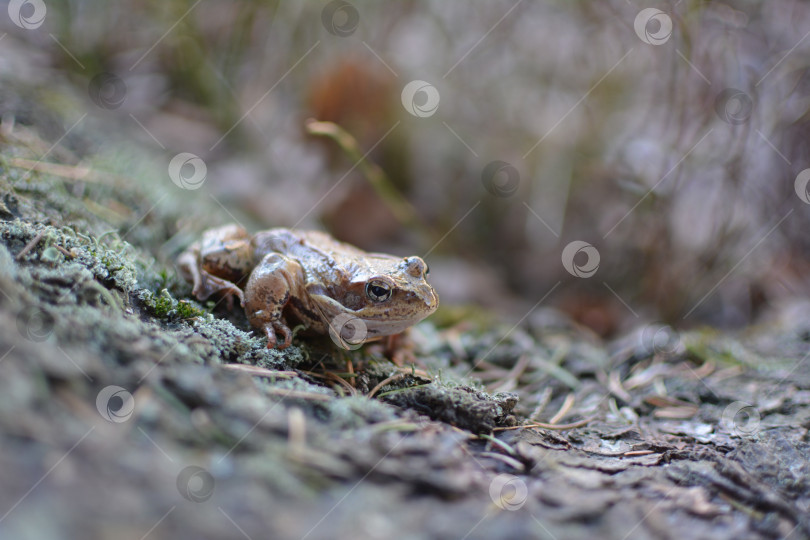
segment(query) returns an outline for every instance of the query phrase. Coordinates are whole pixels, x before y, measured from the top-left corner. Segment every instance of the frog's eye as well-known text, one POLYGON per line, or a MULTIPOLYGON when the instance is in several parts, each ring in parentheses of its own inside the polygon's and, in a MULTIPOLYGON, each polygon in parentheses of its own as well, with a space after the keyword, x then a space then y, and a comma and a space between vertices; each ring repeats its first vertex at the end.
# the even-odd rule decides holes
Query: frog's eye
POLYGON ((426 262, 419 257, 415 256, 404 258, 404 263, 405 271, 410 275, 417 278, 421 278, 428 274, 429 270, 426 262))
POLYGON ((389 299, 392 294, 392 287, 384 281, 380 280, 371 280, 366 285, 366 294, 373 302, 383 302, 389 299))

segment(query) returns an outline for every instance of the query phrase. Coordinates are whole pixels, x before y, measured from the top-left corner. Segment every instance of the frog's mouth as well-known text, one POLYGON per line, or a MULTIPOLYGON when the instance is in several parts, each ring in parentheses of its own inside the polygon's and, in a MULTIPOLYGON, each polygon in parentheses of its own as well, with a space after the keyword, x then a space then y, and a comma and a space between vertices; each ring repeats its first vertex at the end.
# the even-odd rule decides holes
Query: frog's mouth
POLYGON ((398 317, 393 316, 389 313, 378 314, 374 317, 368 315, 366 309, 352 310, 326 295, 311 295, 314 305, 321 315, 330 335, 339 335, 342 339, 354 344, 362 343, 383 337, 400 333, 428 316, 433 311, 427 310, 420 316, 398 317))

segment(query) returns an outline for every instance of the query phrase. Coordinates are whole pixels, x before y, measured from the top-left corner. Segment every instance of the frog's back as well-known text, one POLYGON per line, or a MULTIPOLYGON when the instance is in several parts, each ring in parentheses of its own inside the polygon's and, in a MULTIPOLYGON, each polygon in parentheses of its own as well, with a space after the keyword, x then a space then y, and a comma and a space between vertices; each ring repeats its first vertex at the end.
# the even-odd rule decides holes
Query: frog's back
POLYGON ((368 252, 347 243, 339 241, 327 233, 320 231, 290 231, 298 239, 299 243, 294 249, 300 249, 303 255, 322 256, 342 266, 352 268, 366 267, 370 269, 382 265, 389 265, 400 261, 401 257, 382 253, 368 252))
POLYGON ((374 273, 376 267, 399 261, 399 257, 376 253, 368 253, 351 245, 337 240, 325 232, 297 230, 282 228, 276 228, 257 233, 253 238, 252 243, 256 260, 260 259, 270 252, 277 252, 297 260, 310 274, 321 274, 326 278, 335 278, 334 272, 345 274, 344 278, 354 275, 374 273))
POLYGON ((268 253, 273 252, 281 253, 297 260, 305 266, 321 263, 331 264, 344 259, 361 258, 368 255, 360 249, 345 243, 338 241, 328 234, 320 231, 308 231, 283 228, 275 228, 257 233, 252 240, 255 257, 259 260, 268 253))

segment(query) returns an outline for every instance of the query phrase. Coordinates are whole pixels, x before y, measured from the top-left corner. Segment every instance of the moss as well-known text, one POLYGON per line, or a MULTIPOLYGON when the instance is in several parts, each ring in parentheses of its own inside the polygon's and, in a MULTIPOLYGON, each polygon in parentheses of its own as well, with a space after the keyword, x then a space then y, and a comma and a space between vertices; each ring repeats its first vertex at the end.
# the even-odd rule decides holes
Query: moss
POLYGON ((176 300, 165 287, 157 294, 151 292, 145 289, 138 290, 134 295, 142 302, 145 309, 155 318, 168 321, 176 321, 181 320, 188 321, 199 318, 210 318, 210 314, 194 302, 186 300, 176 300))

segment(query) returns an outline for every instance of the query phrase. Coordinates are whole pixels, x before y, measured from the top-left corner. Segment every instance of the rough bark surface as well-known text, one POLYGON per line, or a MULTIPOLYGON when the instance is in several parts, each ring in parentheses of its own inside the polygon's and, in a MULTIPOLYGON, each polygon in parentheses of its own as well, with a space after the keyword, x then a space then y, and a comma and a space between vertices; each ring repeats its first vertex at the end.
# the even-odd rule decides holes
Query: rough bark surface
POLYGON ((523 328, 493 327, 487 332, 441 331, 426 324, 415 331, 420 369, 398 370, 371 347, 346 354, 327 343, 302 341, 285 352, 269 351, 239 315, 193 301, 169 261, 192 238, 175 230, 184 209, 183 193, 171 191, 160 207, 158 191, 123 186, 115 180, 91 182, 12 165, 31 150, 7 133, 0 161, 0 489, 0 538, 559 538, 674 538, 810 538, 810 361, 809 311, 796 309, 771 325, 737 335, 708 331, 679 334, 665 327, 650 327, 606 345, 549 310, 533 314, 523 328), (514 428, 537 421, 558 427, 514 428), (366 394, 392 375, 370 400, 366 394), (354 377, 347 375, 347 361, 353 361, 354 377))

